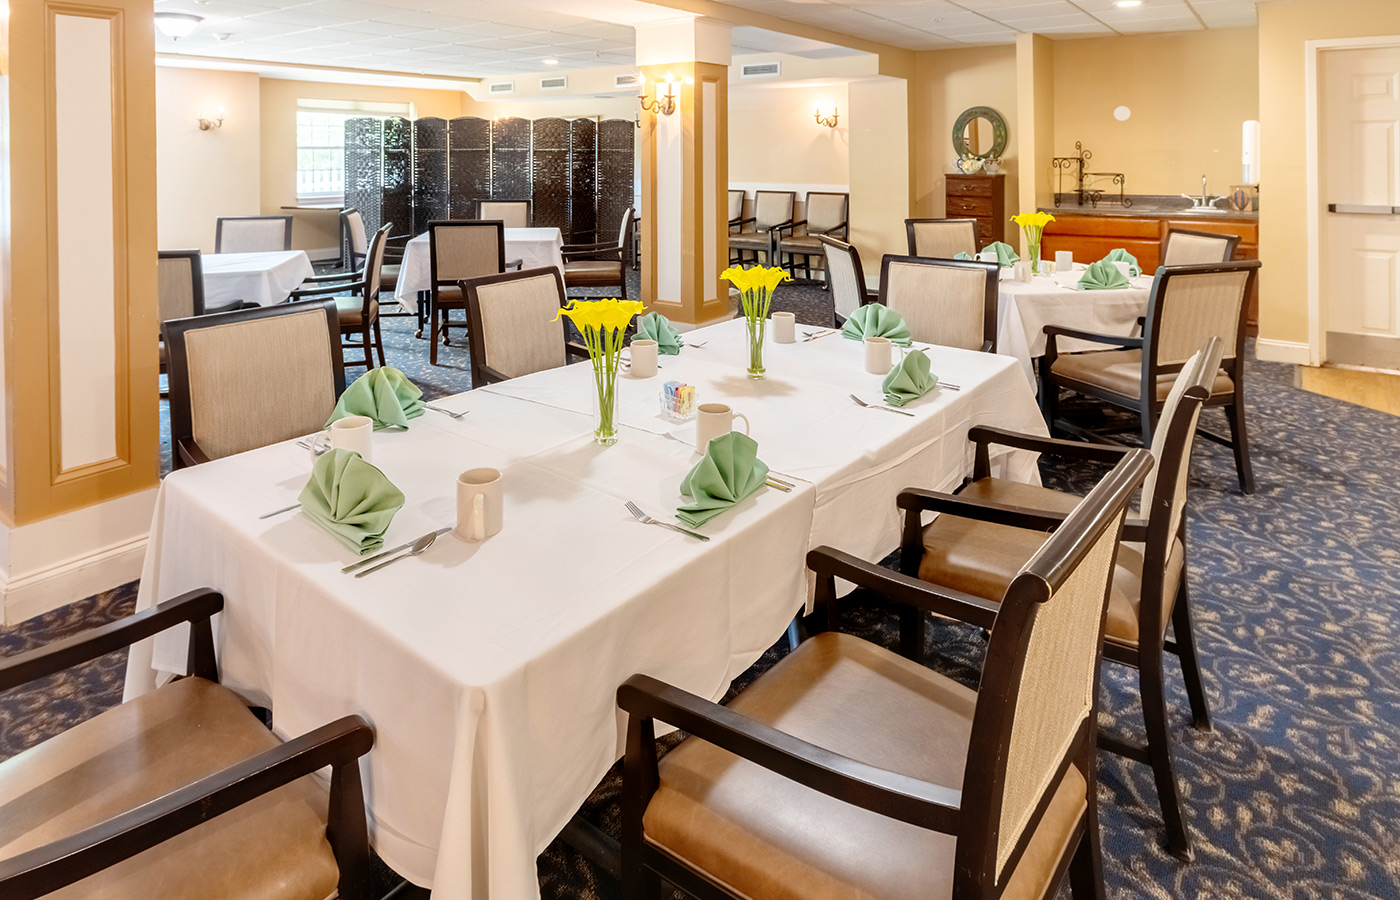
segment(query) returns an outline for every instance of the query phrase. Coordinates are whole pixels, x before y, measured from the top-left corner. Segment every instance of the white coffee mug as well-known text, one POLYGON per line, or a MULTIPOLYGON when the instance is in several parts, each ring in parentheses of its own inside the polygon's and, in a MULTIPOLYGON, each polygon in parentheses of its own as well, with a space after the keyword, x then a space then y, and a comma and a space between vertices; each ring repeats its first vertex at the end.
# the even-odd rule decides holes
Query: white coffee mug
MULTIPOLYGON (((865 368, 868 373, 879 375, 886 375, 893 366, 894 358, 894 349, 898 346, 886 337, 873 336, 864 338, 865 358, 865 368)), ((902 359, 903 353, 901 348, 900 353, 902 359)))
POLYGON ((795 314, 788 312, 776 312, 771 315, 773 337, 776 343, 795 343, 795 314))
POLYGON ((634 339, 625 350, 628 354, 625 360, 627 364, 627 374, 635 378, 648 378, 656 375, 658 368, 658 345, 656 341, 648 339, 634 339))
POLYGON ((1125 278, 1131 277, 1131 264, 1125 261, 1117 261, 1113 264, 1125 278))
POLYGON ((744 433, 749 435, 750 423, 746 416, 735 412, 725 403, 705 403, 698 406, 696 422, 696 450, 700 453, 705 453, 711 440, 729 433, 733 430, 733 421, 736 417, 744 421, 744 433))
POLYGON ((1057 271, 1072 271, 1074 263, 1072 251, 1060 250, 1055 252, 1055 262, 1057 271))
POLYGON ((372 463, 372 450, 373 420, 365 416, 347 416, 333 422, 327 430, 317 434, 311 441, 311 456, 313 461, 325 452, 328 444, 330 449, 343 449, 357 452, 366 461, 372 463))
POLYGON ((457 478, 457 523, 454 533, 463 540, 470 542, 478 542, 499 533, 503 526, 503 496, 500 471, 493 468, 476 468, 464 472, 457 478))
POLYGON ((1032 279, 1032 272, 1030 260, 1021 260, 1014 264, 1015 281, 1020 282, 1030 282, 1032 279))
POLYGON ((994 263, 999 262, 999 258, 996 252, 984 250, 977 254, 977 261, 990 262, 994 263))

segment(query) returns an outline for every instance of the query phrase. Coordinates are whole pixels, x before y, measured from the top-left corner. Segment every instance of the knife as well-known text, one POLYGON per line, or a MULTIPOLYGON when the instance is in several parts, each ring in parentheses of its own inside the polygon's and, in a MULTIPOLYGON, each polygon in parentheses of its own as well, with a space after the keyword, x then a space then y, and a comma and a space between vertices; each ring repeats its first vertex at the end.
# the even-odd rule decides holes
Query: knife
MULTIPOLYGON (((384 551, 371 557, 353 563, 342 568, 342 573, 350 573, 356 569, 374 562, 392 554, 409 549, 420 540, 428 535, 423 534, 399 546, 384 551)), ((453 526, 445 526, 430 533, 439 537, 451 530, 453 526)))

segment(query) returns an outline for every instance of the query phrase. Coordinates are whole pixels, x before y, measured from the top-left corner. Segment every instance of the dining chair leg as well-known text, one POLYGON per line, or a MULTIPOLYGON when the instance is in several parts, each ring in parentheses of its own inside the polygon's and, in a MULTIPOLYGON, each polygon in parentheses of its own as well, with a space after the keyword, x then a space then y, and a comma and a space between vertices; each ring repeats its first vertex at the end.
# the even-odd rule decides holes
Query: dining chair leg
POLYGON ((437 357, 440 320, 440 312, 435 303, 429 313, 431 321, 430 338, 430 364, 437 365, 437 357))
MULTIPOLYGON (((379 319, 376 315, 373 325, 375 345, 377 349, 380 367, 384 367, 387 365, 386 360, 382 335, 381 324, 379 319)), ((369 351, 367 347, 365 356, 369 357, 369 351)), ((366 339, 368 343, 368 333, 366 339)))
POLYGON ((1167 848, 1172 855, 1187 862, 1192 858, 1189 833, 1181 805, 1178 787, 1171 755, 1171 747, 1166 705, 1162 654, 1150 652, 1145 646, 1139 664, 1139 681, 1147 738, 1147 749, 1167 833, 1167 848))
POLYGON ((1231 432, 1232 443, 1240 486, 1244 494, 1253 494, 1255 490, 1255 481, 1250 458, 1247 432, 1245 420, 1243 391, 1237 388, 1234 398, 1234 402, 1224 408, 1231 432))
POLYGON ((1071 860, 1068 873, 1071 897, 1075 900, 1104 900, 1105 894, 1096 799, 1093 795, 1094 785, 1092 779, 1089 783, 1090 795, 1087 799, 1085 831, 1071 860))
POLYGON ((1189 593, 1184 574, 1173 611, 1173 628, 1177 652, 1190 704, 1194 728, 1204 732, 1212 731, 1207 698, 1204 691, 1203 680, 1194 635, 1194 629, 1189 604, 1189 593))
POLYGON ((925 642, 925 614, 919 609, 912 606, 903 606, 900 610, 900 655, 915 662, 923 662, 925 642))
POLYGON ((1040 357, 1038 397, 1042 415, 1046 425, 1048 433, 1051 437, 1056 436, 1056 427, 1058 415, 1059 389, 1050 377, 1049 366, 1045 361, 1045 357, 1040 357))

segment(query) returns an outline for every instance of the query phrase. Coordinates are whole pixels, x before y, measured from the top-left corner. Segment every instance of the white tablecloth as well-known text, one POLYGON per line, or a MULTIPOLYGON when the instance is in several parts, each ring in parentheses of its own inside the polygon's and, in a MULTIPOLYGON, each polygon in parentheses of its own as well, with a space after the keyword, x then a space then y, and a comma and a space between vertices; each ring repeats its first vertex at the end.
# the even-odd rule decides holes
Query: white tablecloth
MULTIPOLYGON (((537 895, 535 860, 623 750, 623 724, 613 701, 617 684, 642 671, 714 699, 778 637, 809 594, 804 552, 823 542, 873 559, 893 548, 899 539, 894 493, 909 485, 950 488, 971 468, 967 427, 984 422, 1044 434, 1043 423, 1013 360, 946 348, 932 350, 935 371, 962 391, 938 391, 910 405, 913 418, 858 408, 847 394, 877 399, 880 378, 862 372, 862 345, 836 337, 768 348, 769 378, 755 383, 743 375, 742 323, 730 322, 687 335, 709 345, 664 358, 658 378, 619 381, 620 442, 607 449, 591 443, 590 370, 586 363, 514 380, 442 401, 472 413, 458 422, 428 411, 405 432, 375 435, 374 460, 408 497, 385 539, 393 546, 455 519, 454 476, 470 467, 493 466, 504 470, 506 529, 476 546, 446 535, 426 554, 358 580, 337 571, 351 559, 340 545, 301 516, 256 517, 291 501, 308 477, 307 453, 289 442, 173 473, 162 484, 137 604, 142 608, 205 584, 223 591, 227 604, 217 631, 223 681, 255 702, 272 706, 278 733, 297 735, 344 714, 365 714, 378 735, 364 768, 374 847, 392 867, 442 898, 529 898, 537 895), (750 416, 764 461, 799 484, 791 494, 765 489, 700 529, 713 537, 707 544, 631 520, 622 504, 629 499, 666 518, 681 501, 677 485, 695 459, 688 425, 672 426, 656 414, 661 383, 672 378, 696 384, 704 400, 725 400, 750 416)), ((132 649, 128 695, 153 687, 156 672, 183 669, 184 641, 176 635, 132 649)), ((1036 480, 1034 457, 1020 452, 1001 460, 1009 476, 1036 480)))
POLYGON ((300 250, 263 252, 203 254, 202 261, 206 308, 213 308, 228 305, 236 301, 252 302, 262 306, 270 306, 285 301, 292 291, 315 273, 307 254, 300 250))
MULTIPOLYGON (((521 259, 523 269, 553 266, 563 271, 562 247, 564 242, 559 228, 508 228, 504 229, 504 252, 506 260, 521 259)), ((431 277, 428 236, 426 232, 413 238, 406 243, 394 294, 396 300, 407 310, 416 312, 419 292, 429 290, 431 277)))

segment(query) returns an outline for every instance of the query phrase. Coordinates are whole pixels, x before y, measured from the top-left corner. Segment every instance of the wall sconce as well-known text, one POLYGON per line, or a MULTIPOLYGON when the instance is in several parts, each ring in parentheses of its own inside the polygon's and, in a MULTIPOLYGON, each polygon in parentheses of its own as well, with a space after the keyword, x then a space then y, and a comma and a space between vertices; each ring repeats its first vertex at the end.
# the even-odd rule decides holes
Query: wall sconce
POLYGON ((670 115, 674 113, 676 108, 676 101, 675 82, 669 72, 664 82, 656 82, 656 93, 654 99, 649 99, 646 95, 644 84, 642 93, 638 95, 642 109, 660 115, 670 115), (661 91, 664 85, 664 93, 661 91))
POLYGON ((221 107, 219 110, 217 118, 211 119, 201 116, 198 117, 198 124, 201 131, 207 131, 223 127, 225 116, 225 110, 221 107))
POLYGON ((824 116, 820 105, 815 112, 814 117, 817 124, 826 126, 833 129, 837 127, 839 116, 839 109, 833 106, 830 116, 824 116))

